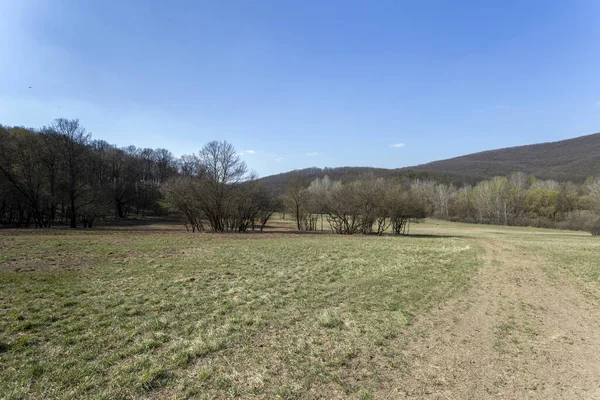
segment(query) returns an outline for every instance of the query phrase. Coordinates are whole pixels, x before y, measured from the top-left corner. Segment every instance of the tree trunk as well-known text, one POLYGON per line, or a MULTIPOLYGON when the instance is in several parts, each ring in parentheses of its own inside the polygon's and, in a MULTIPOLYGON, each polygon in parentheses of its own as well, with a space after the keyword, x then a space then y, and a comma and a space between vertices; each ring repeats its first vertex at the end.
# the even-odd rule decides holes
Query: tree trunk
POLYGON ((76 221, 75 202, 75 197, 74 193, 71 193, 70 200, 71 208, 70 223, 70 227, 72 228, 76 228, 76 221))

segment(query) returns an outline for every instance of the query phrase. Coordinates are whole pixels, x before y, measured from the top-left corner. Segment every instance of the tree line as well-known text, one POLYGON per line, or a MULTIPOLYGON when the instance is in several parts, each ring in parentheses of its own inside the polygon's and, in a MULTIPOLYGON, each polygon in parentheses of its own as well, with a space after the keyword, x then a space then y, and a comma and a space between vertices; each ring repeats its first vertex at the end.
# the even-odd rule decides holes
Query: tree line
POLYGON ((600 235, 600 178, 590 178, 583 184, 542 180, 520 173, 459 187, 449 184, 406 176, 379 178, 371 173, 346 181, 335 181, 326 176, 307 183, 299 174, 288 183, 284 195, 277 195, 251 173, 232 145, 224 141, 207 143, 198 153, 176 158, 166 149, 141 149, 134 146, 119 148, 101 140, 94 140, 78 120, 58 119, 40 129, 0 126, 0 224, 4 226, 45 228, 58 224, 92 227, 100 220, 109 218, 120 219, 175 213, 183 217, 186 228, 192 231, 239 232, 264 228, 275 211, 291 214, 297 229, 309 231, 329 229, 340 234, 357 234, 407 233, 411 223, 427 217, 476 223, 582 229, 600 235))
POLYGON ((317 230, 318 219, 324 216, 334 232, 349 234, 356 233, 384 233, 389 227, 394 234, 402 233, 410 221, 416 221, 429 216, 439 219, 473 223, 586 230, 596 235, 600 234, 600 178, 590 178, 583 184, 542 180, 518 172, 506 177, 498 177, 480 182, 476 185, 455 186, 428 180, 402 178, 398 179, 375 178, 371 173, 348 183, 332 181, 327 177, 314 179, 308 186, 298 176, 289 184, 285 197, 287 208, 292 214, 299 230, 317 230))
POLYGON ((174 212, 184 216, 186 227, 193 231, 211 230, 216 232, 233 231, 243 232, 249 229, 263 229, 273 212, 279 209, 278 200, 259 182, 229 143, 213 141, 204 146, 199 153, 176 158, 166 149, 141 149, 131 146, 120 148, 101 140, 94 140, 77 119, 70 120, 61 118, 40 129, 0 126, 0 226, 47 228, 54 225, 91 228, 100 220, 111 219, 143 218, 148 215, 163 215, 174 212))
POLYGON ((571 182, 559 182, 552 180, 539 180, 535 177, 518 172, 505 177, 498 177, 482 181, 473 186, 469 185, 457 188, 452 185, 438 184, 430 181, 418 182, 427 196, 432 216, 436 218, 475 223, 584 230, 597 234, 600 223, 598 216, 600 212, 600 178, 589 177, 582 185, 571 182))
POLYGON ((58 119, 40 129, 28 129, 20 127, 0 127, 0 224, 18 227, 34 226, 41 228, 63 223, 73 228, 78 226, 91 227, 100 219, 109 216, 124 218, 162 212, 160 186, 177 173, 177 164, 172 154, 164 149, 140 149, 133 146, 118 148, 101 140, 92 140, 90 135, 78 120, 58 119))

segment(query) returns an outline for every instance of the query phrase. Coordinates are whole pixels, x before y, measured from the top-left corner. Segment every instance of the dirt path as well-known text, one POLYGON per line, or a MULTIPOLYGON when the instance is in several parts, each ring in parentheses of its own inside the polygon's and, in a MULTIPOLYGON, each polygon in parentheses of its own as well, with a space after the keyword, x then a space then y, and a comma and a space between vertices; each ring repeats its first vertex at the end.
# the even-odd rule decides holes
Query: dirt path
POLYGON ((374 393, 374 398, 397 399, 417 398, 436 399, 600 399, 600 311, 599 304, 600 292, 596 286, 584 292, 580 283, 562 275, 550 278, 543 268, 543 258, 530 254, 523 254, 514 246, 504 241, 485 238, 476 239, 485 250, 485 267, 480 270, 470 292, 438 308, 414 325, 403 347, 406 364, 397 380, 387 388, 374 393))

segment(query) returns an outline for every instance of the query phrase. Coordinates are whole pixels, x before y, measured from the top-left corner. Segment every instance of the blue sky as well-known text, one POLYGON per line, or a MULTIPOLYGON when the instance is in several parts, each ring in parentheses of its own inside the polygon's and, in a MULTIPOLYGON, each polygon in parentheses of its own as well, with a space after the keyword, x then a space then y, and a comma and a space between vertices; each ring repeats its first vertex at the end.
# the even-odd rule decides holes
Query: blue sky
POLYGON ((600 2, 596 0, 552 1, 257 1, 132 1, 0 0, 0 124, 41 127, 57 117, 78 118, 95 137, 119 145, 168 148, 176 155, 193 153, 212 139, 232 141, 252 169, 262 176, 298 168, 354 165, 396 168, 488 149, 569 138, 600 131, 600 2))

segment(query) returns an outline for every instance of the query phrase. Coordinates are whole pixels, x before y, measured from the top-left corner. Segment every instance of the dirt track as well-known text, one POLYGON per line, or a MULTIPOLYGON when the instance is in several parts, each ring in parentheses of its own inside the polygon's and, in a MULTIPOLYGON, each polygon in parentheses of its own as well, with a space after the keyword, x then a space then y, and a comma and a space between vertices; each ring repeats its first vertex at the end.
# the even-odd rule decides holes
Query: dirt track
POLYGON ((600 291, 597 286, 588 285, 563 275, 550 277, 544 269, 544 259, 533 254, 525 254, 515 246, 505 241, 485 237, 477 240, 478 244, 485 249, 484 266, 477 275, 470 291, 432 311, 430 315, 419 320, 411 329, 402 348, 406 362, 398 379, 383 389, 374 393, 374 398, 397 399, 401 398, 452 399, 600 399, 600 318, 599 307, 600 291))

